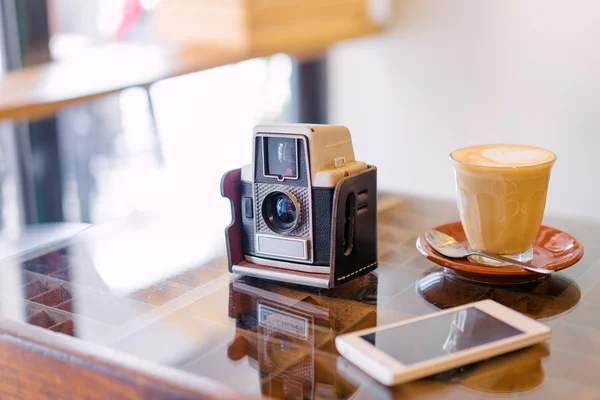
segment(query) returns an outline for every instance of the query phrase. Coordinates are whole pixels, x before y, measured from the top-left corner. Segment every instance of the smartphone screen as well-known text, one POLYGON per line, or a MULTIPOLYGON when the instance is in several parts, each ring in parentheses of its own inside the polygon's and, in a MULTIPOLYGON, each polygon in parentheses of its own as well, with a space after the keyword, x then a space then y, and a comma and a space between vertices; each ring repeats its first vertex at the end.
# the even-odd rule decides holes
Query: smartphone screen
POLYGON ((435 358, 524 333, 520 330, 513 327, 475 307, 470 307, 453 313, 449 313, 407 324, 394 327, 360 337, 405 365, 409 365, 435 358))

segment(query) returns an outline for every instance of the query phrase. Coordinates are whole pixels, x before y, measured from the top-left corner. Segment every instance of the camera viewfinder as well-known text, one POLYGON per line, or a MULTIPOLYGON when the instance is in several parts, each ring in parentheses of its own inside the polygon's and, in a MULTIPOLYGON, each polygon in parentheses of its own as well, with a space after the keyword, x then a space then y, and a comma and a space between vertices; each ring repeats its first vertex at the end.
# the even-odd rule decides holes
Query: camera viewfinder
POLYGON ((265 144, 264 148, 265 154, 265 175, 276 177, 280 180, 286 179, 297 179, 298 175, 297 140, 293 138, 269 137, 264 138, 265 144))

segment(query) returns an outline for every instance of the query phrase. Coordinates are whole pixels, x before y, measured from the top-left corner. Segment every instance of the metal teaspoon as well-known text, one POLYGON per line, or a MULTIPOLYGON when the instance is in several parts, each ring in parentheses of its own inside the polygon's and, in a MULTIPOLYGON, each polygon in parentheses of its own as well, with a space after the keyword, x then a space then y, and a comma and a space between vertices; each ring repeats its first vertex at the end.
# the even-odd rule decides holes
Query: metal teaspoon
POLYGON ((478 255, 517 266, 519 267, 536 273, 549 274, 553 273, 554 271, 546 269, 533 267, 527 264, 505 257, 482 251, 475 251, 467 249, 451 236, 436 230, 430 230, 425 233, 425 238, 429 245, 444 256, 451 258, 463 258, 472 255, 478 255))

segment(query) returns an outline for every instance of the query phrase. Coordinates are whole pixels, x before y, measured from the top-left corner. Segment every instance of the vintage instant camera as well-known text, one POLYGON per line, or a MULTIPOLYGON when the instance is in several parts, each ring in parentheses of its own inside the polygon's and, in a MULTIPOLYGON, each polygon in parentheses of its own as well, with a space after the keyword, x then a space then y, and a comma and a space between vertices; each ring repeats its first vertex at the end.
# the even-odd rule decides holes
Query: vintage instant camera
POLYGON ((372 271, 377 267, 377 167, 356 160, 349 130, 343 126, 299 124, 255 125, 253 133, 253 156, 251 164, 228 172, 222 177, 221 194, 232 202, 232 223, 225 229, 230 272, 267 279, 322 288, 329 288, 372 271))

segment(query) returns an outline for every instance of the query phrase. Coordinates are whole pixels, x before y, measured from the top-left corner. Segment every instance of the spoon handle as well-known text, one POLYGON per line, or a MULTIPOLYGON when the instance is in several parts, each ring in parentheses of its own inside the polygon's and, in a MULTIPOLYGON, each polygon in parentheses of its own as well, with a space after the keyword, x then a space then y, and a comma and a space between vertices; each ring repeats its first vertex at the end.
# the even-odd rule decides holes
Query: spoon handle
POLYGON ((501 261, 510 264, 515 265, 530 271, 538 273, 546 274, 550 274, 554 272, 554 271, 546 269, 541 268, 537 268, 519 261, 506 257, 490 253, 483 251, 474 251, 469 254, 476 255, 480 255, 497 261, 501 261))

